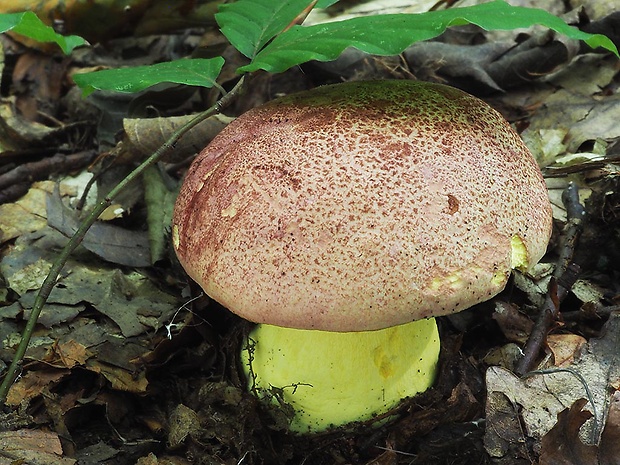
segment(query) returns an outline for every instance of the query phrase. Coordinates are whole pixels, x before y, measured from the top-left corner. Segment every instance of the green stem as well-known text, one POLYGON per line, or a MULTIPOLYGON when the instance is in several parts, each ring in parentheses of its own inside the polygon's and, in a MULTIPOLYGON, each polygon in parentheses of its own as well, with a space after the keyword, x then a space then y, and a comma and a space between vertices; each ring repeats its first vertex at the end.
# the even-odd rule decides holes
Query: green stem
POLYGON ((189 122, 176 130, 168 140, 110 191, 106 198, 99 202, 82 222, 77 230, 55 260, 38 293, 15 354, 0 387, 0 404, 4 404, 9 390, 19 373, 22 361, 27 349, 39 316, 49 296, 55 285, 59 275, 73 251, 79 246, 89 229, 118 194, 128 185, 137 178, 149 167, 156 163, 165 154, 170 151, 182 136, 203 120, 222 111, 241 91, 244 85, 245 78, 243 75, 234 87, 210 108, 199 114, 189 122))

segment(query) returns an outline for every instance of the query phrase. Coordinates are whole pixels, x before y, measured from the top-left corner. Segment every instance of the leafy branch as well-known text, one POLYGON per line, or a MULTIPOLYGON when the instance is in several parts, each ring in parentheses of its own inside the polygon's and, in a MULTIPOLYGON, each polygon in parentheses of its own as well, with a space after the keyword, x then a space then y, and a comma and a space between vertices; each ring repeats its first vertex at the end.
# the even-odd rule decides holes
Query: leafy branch
MULTIPOLYGON (((386 56, 399 54, 415 43, 437 37, 451 26, 474 24, 486 30, 509 30, 541 25, 574 40, 582 40, 593 48, 601 47, 619 56, 617 48, 609 38, 600 34, 589 34, 567 24, 561 19, 541 9, 511 6, 502 0, 496 0, 475 6, 412 14, 396 14, 361 17, 311 26, 295 25, 297 17, 314 3, 309 0, 239 0, 233 3, 221 5, 215 18, 223 34, 236 49, 251 60, 249 64, 239 67, 236 71, 240 74, 261 70, 278 73, 311 60, 324 61, 334 60, 347 48, 352 47, 367 53, 386 56)), ((171 82, 210 87, 217 78, 221 69, 214 66, 204 70, 204 84, 183 78, 187 72, 193 72, 192 60, 178 60, 169 64, 168 72, 176 68, 177 79, 171 80, 168 75, 159 74, 158 65, 137 68, 137 76, 132 78, 131 69, 98 71, 75 76, 74 81, 88 94, 95 89, 122 92, 132 92, 137 86, 132 83, 133 78, 143 84, 145 72, 149 72, 152 82, 171 82)), ((318 2, 322 7, 333 2, 318 2)))

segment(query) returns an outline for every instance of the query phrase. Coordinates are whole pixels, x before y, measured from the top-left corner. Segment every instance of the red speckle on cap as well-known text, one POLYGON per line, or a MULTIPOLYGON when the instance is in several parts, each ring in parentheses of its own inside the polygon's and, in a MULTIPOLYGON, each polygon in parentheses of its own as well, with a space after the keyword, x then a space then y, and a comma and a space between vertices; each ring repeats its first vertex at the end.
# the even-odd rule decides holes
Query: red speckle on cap
POLYGON ((498 113, 483 102, 459 90, 442 85, 408 81, 379 81, 328 86, 282 98, 250 111, 231 123, 196 159, 188 173, 175 208, 174 220, 176 253, 190 276, 204 288, 206 293, 232 311, 252 321, 299 328, 350 331, 377 329, 418 319, 462 310, 501 291, 511 267, 511 238, 517 234, 526 246, 530 264, 542 257, 551 231, 551 212, 545 185, 536 163, 522 141, 498 113))

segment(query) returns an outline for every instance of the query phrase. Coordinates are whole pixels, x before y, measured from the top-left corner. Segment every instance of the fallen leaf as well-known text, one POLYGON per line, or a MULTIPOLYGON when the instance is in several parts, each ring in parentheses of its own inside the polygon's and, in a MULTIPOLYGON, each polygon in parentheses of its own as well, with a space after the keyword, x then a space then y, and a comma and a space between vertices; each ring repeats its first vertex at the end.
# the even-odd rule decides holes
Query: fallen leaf
POLYGON ((600 98, 589 95, 583 95, 566 90, 560 89, 546 100, 545 105, 536 112, 535 116, 530 119, 530 125, 526 131, 535 131, 552 128, 569 130, 564 141, 567 145, 567 152, 572 153, 577 152, 583 142, 596 139, 611 140, 620 137, 620 126, 616 123, 620 118, 620 105, 618 105, 619 95, 613 94, 600 98))
POLYGON ((601 303, 605 297, 605 291, 592 282, 587 280, 580 279, 575 282, 571 288, 571 293, 577 297, 581 302, 586 303, 601 303))
MULTIPOLYGON (((44 308, 41 322, 48 327, 73 320, 85 307, 84 303, 89 304, 116 323, 125 337, 135 336, 149 329, 158 329, 168 322, 178 307, 178 298, 162 291, 147 277, 136 271, 126 272, 103 265, 92 264, 87 261, 79 261, 77 256, 70 259, 65 266, 65 270, 52 291, 44 308)), ((58 232, 48 229, 31 236, 22 236, 16 242, 14 247, 0 260, 0 271, 8 282, 9 288, 20 294, 19 304, 27 316, 34 303, 38 289, 45 278, 55 256, 54 249, 57 243, 66 240, 58 232)), ((19 309, 13 312, 19 313, 19 309)))
MULTIPOLYGON (((197 115, 186 115, 163 118, 127 118, 123 120, 123 125, 127 146, 123 156, 142 157, 151 154, 167 141, 170 136, 182 125, 192 120, 197 115)), ((235 119, 224 115, 215 115, 194 126, 174 147, 174 153, 166 155, 166 161, 180 161, 200 151, 225 127, 235 119)))
MULTIPOLYGON (((559 72, 550 79, 554 84, 577 94, 587 96, 596 95, 600 93, 602 89, 609 85, 617 74, 615 64, 610 60, 602 60, 589 54, 586 54, 575 58, 572 64, 559 72)), ((607 10, 607 14, 613 10, 607 10)))
POLYGON ((65 368, 69 369, 78 366, 83 366, 92 355, 92 353, 83 345, 73 339, 53 345, 50 349, 48 358, 46 360, 47 363, 57 368, 65 368))
POLYGON ((31 122, 47 123, 47 119, 40 116, 44 113, 49 113, 61 96, 64 88, 63 83, 69 61, 68 58, 61 59, 57 57, 43 55, 37 52, 27 51, 26 53, 19 55, 13 69, 12 78, 12 84, 16 90, 16 97, 15 106, 20 116, 31 122))
POLYGON ((517 342, 524 344, 527 340, 529 334, 530 334, 534 324, 530 318, 518 310, 520 309, 515 305, 500 301, 496 301, 495 306, 495 311, 492 316, 497 323, 505 337, 512 342, 517 342))
POLYGON ((197 432, 200 428, 200 420, 196 412, 183 404, 179 404, 172 412, 169 419, 168 446, 172 448, 180 447, 185 440, 187 436, 197 432))
POLYGON ((0 121, 2 121, 2 126, 0 129, 0 157, 20 155, 25 152, 32 151, 35 147, 49 149, 53 147, 59 143, 53 141, 56 137, 59 141, 67 130, 64 126, 54 127, 49 127, 41 123, 29 121, 20 115, 16 107, 17 99, 14 95, 7 97, 3 97, 0 101, 0 121))
POLYGON ((602 428, 603 414, 607 408, 610 396, 608 387, 620 382, 620 354, 617 349, 620 345, 620 315, 613 313, 605 325, 600 338, 592 338, 575 353, 573 362, 565 367, 551 368, 542 372, 532 372, 530 376, 519 378, 507 370, 497 367, 490 367, 486 373, 487 396, 486 414, 487 418, 487 427, 485 435, 485 445, 493 446, 488 450, 491 455, 496 456, 507 453, 513 448, 519 448, 518 441, 533 440, 532 446, 535 453, 540 450, 540 439, 553 428, 560 412, 573 405, 577 399, 590 396, 594 405, 588 404, 587 408, 597 416, 588 421, 580 431, 583 438, 597 437, 602 428), (518 423, 511 421, 499 421, 505 416, 521 419, 518 423))
POLYGON ((525 459, 529 457, 529 451, 527 450, 525 432, 521 427, 520 416, 520 408, 506 394, 496 391, 488 392, 486 404, 486 421, 487 425, 484 437, 484 445, 485 449, 490 456, 497 459, 508 457, 525 459))
POLYGON ((40 370, 36 371, 30 371, 26 373, 15 382, 11 387, 8 393, 6 403, 11 406, 17 406, 22 402, 29 400, 40 395, 43 389, 49 387, 71 373, 67 370, 40 370))
POLYGON ((77 462, 73 459, 62 457, 63 451, 58 435, 52 432, 40 430, 18 430, 14 431, 0 432, 0 465, 32 464, 43 465, 71 465, 77 462))
POLYGON ((110 382, 113 389, 140 394, 144 394, 148 386, 148 381, 146 377, 146 373, 142 371, 135 373, 129 372, 122 368, 106 364, 95 359, 91 359, 87 361, 86 367, 91 371, 101 374, 110 382))
POLYGON ((80 450, 78 456, 79 464, 94 464, 113 463, 112 459, 117 456, 120 452, 119 450, 106 443, 99 441, 99 442, 80 450))
POLYGON ((558 156, 566 153, 567 146, 563 143, 569 129, 564 129, 550 128, 552 129, 540 128, 542 129, 527 131, 523 133, 523 140, 531 151, 536 154, 536 158, 541 166, 547 166, 555 162, 558 156))
MULTIPOLYGON (((28 192, 15 202, 0 205, 0 244, 25 234, 41 230, 47 223, 47 213, 46 204, 48 195, 54 191, 58 183, 51 181, 34 182, 28 192)), ((72 177, 67 177, 60 182, 60 194, 63 199, 73 199, 81 193, 87 181, 92 175, 87 173, 72 177)))
MULTIPOLYGON (((535 452, 540 446, 539 440, 554 426, 557 420, 557 414, 572 404, 576 398, 585 396, 585 391, 579 380, 573 374, 565 372, 535 375, 522 379, 507 370, 497 367, 490 367, 487 371, 487 404, 486 408, 487 424, 487 430, 485 436, 485 443, 491 444, 508 442, 522 442, 530 438, 534 440, 534 448, 535 452), (496 423, 494 419, 507 417, 520 419, 501 423, 496 423)), ((501 448, 501 453, 506 453, 511 448, 507 445, 501 448)), ((500 453, 499 449, 493 453, 500 453)))
POLYGON ((514 372, 518 360, 523 356, 523 352, 520 346, 514 343, 510 343, 490 349, 484 357, 483 360, 486 365, 491 366, 498 366, 514 372))
POLYGON ((617 465, 620 458, 620 391, 615 391, 612 395, 605 425, 600 441, 599 452, 599 465, 617 465))
MULTIPOLYGON (((158 458, 155 454, 151 453, 146 456, 147 457, 142 457, 137 460, 136 465, 192 465, 189 461, 181 457, 173 456, 165 456, 158 458)), ((238 464, 241 464, 241 460, 239 460, 238 464)))
POLYGON ((44 203, 47 193, 46 191, 40 188, 40 185, 35 185, 29 189, 27 194, 14 203, 0 205, 0 244, 27 233, 37 231, 46 225, 46 221, 44 203))
POLYGON ((552 334, 547 336, 547 345, 554 358, 554 365, 560 367, 568 366, 574 362, 576 356, 578 356, 582 348, 587 342, 587 340, 581 336, 576 334, 552 334))
POLYGON ((167 175, 156 167, 148 167, 143 174, 144 194, 145 201, 147 208, 147 215, 148 233, 152 263, 156 262, 164 257, 170 241, 170 230, 172 222, 172 214, 175 201, 178 194, 177 188, 173 189, 169 187, 170 183, 167 175))
POLYGON ((539 465, 593 465, 597 464, 597 447, 593 445, 587 445, 583 443, 579 435, 579 432, 584 423, 593 415, 588 411, 581 410, 588 401, 585 399, 578 399, 570 408, 564 410, 558 414, 557 424, 542 438, 541 449, 541 453, 539 461, 539 465))
MULTIPOLYGON (((151 264, 148 237, 145 231, 133 231, 113 225, 100 222, 95 222, 84 237, 82 245, 88 250, 109 262, 134 267, 143 267, 151 264)), ((64 206, 59 195, 56 191, 48 197, 47 210, 48 224, 66 236, 71 237, 78 229, 81 221, 74 212, 64 206)))

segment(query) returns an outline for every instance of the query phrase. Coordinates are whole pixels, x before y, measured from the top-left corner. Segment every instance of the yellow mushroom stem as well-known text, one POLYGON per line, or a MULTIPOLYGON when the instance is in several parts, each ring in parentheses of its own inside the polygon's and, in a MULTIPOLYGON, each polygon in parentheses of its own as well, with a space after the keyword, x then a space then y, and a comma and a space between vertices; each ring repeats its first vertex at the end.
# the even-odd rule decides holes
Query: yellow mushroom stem
POLYGON ((439 336, 435 319, 425 319, 380 330, 360 332, 335 332, 293 329, 264 324, 257 325, 249 336, 249 343, 243 348, 241 356, 250 387, 263 396, 277 391, 280 395, 276 398, 289 404, 295 410, 289 430, 298 433, 313 433, 357 421, 366 421, 395 407, 405 398, 427 390, 434 382, 440 346, 439 336))

